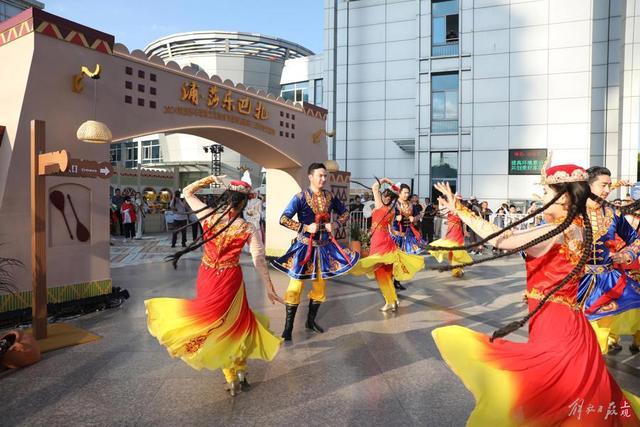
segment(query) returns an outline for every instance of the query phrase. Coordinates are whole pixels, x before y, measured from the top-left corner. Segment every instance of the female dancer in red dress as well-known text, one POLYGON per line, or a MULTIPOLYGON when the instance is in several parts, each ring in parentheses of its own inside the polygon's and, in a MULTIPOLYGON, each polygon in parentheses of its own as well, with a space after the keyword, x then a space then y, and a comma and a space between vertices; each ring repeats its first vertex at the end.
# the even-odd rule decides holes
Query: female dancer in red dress
POLYGON ((173 298, 157 298, 146 300, 148 330, 167 350, 172 357, 178 357, 195 369, 222 369, 227 382, 227 389, 232 397, 249 386, 246 380, 246 359, 272 360, 279 349, 282 340, 270 333, 268 318, 252 311, 248 305, 239 258, 243 246, 249 243, 254 266, 266 288, 267 296, 271 302, 283 302, 274 290, 268 272, 261 238, 254 226, 240 218, 251 189, 250 185, 242 181, 232 181, 221 197, 217 205, 210 209, 192 193, 207 186, 214 181, 223 184, 219 177, 212 176, 193 183, 184 189, 184 194, 189 204, 197 213, 203 228, 203 234, 188 247, 172 256, 174 267, 181 256, 202 246, 204 251, 196 283, 196 297, 192 300, 173 298))
MULTIPOLYGON (((445 208, 447 212, 447 232, 445 238, 434 241, 431 245, 441 247, 455 247, 464 246, 464 238, 463 225, 461 219, 454 213, 445 208)), ((428 252, 439 262, 443 262, 446 258, 451 266, 458 266, 473 262, 473 260, 466 250, 432 250, 428 252)), ((457 267, 452 269, 452 276, 458 278, 464 276, 464 271, 462 267, 457 267)))
POLYGON ((444 194, 447 207, 483 238, 477 245, 488 242, 507 253, 485 258, 493 259, 522 251, 526 253, 528 313, 522 320, 514 322, 488 336, 460 326, 447 326, 433 330, 433 336, 443 358, 473 394, 477 404, 468 421, 471 426, 552 426, 640 426, 640 398, 622 391, 608 371, 601 355, 595 334, 577 302, 578 283, 589 255, 583 248, 592 244, 591 226, 586 211, 586 200, 593 196, 588 187, 586 170, 574 165, 562 165, 543 171, 545 193, 543 209, 553 223, 514 233, 508 228, 502 230, 474 215, 457 201, 448 184, 440 183, 435 187, 444 194), (529 340, 525 343, 512 342, 501 338, 521 327, 529 320, 529 340))
POLYGON ((394 218, 395 205, 399 192, 399 187, 395 186, 390 179, 386 178, 372 185, 375 207, 372 214, 370 255, 359 260, 350 273, 355 275, 374 274, 385 300, 385 305, 379 309, 384 312, 397 310, 398 304, 395 288, 393 282, 394 278, 401 281, 410 280, 418 271, 424 267, 424 259, 422 255, 410 254, 400 250, 391 236, 391 224, 394 218), (391 186, 381 194, 380 187, 382 183, 387 183, 391 186))

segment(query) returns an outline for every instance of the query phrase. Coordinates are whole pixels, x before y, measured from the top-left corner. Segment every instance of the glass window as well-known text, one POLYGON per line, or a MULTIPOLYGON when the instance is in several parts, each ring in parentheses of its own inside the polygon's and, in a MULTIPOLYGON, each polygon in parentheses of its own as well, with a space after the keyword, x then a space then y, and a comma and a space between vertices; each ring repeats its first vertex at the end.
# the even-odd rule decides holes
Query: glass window
POLYGON ((444 74, 432 74, 431 83, 432 90, 431 103, 431 132, 435 134, 442 133, 458 133, 458 73, 446 73, 444 74))
POLYGON ((320 106, 323 104, 323 79, 318 79, 314 80, 314 104, 320 106))
POLYGON ((433 38, 432 42, 434 45, 441 44, 446 44, 446 19, 443 17, 434 17, 432 23, 432 38, 433 38))
POLYGON ((458 4, 458 0, 432 0, 432 56, 449 56, 458 55, 459 25, 458 4))
POLYGON ((436 182, 448 182, 454 192, 456 192, 457 187, 458 163, 457 165, 458 156, 458 152, 431 152, 431 166, 430 170, 431 182, 431 194, 432 200, 441 195, 433 186, 436 182))
POLYGON ((450 90, 458 90, 458 75, 457 71, 452 73, 444 73, 440 74, 434 73, 431 80, 432 88, 433 91, 450 90))
POLYGON ((142 141, 142 155, 141 164, 158 163, 162 161, 160 151, 160 147, 159 140, 152 140, 148 141, 142 141))
POLYGON ((281 97, 286 100, 290 100, 294 102, 308 102, 309 94, 309 84, 308 80, 303 82, 300 82, 281 85, 281 97))
POLYGON ((432 14, 435 16, 443 16, 455 14, 458 14, 458 0, 432 0, 432 14))
POLYGON ((13 5, 7 4, 3 2, 0 2, 0 21, 3 21, 12 17, 22 12, 25 9, 17 7, 13 5))
POLYGON ((124 143, 125 151, 125 168, 134 168, 138 166, 138 142, 129 141, 124 143))
POLYGON ((110 148, 110 156, 112 165, 117 165, 122 159, 122 144, 118 143, 116 144, 112 144, 110 148))

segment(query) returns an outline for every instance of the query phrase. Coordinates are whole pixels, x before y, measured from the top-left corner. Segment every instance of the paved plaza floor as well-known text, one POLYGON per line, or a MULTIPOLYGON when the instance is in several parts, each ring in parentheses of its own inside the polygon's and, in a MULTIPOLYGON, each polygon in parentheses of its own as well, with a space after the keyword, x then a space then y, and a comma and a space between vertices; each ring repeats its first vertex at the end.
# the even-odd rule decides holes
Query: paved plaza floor
MULTIPOLYGON (((272 425, 463 426, 474 404, 472 396, 441 359, 430 334, 434 327, 458 323, 486 333, 523 314, 524 271, 522 260, 516 257, 470 268, 462 280, 453 280, 447 273, 421 272, 401 295, 401 307, 398 313, 386 315, 377 310, 384 303, 374 281, 345 275, 329 282, 328 300, 320 309, 318 322, 327 329, 323 335, 305 331, 306 306, 300 308, 291 345, 285 344, 273 362, 249 361, 249 379, 253 389, 231 399, 223 389, 224 380, 221 372, 197 371, 172 358, 146 330, 143 300, 160 296, 193 297, 198 258, 185 259, 175 271, 169 264, 153 261, 151 252, 169 245, 167 241, 147 242, 129 243, 129 255, 120 241, 115 241, 114 256, 126 255, 112 272, 114 285, 128 289, 132 297, 119 308, 77 318, 69 321, 104 337, 99 341, 47 353, 41 362, 25 369, 0 373, 3 425, 95 425, 190 426, 272 425), (145 253, 144 245, 151 249, 149 255, 133 262, 132 252, 145 253)), ((270 316, 274 332, 281 333, 285 308, 269 304, 246 255, 242 260, 250 306, 270 316)), ((610 369, 623 387, 640 395, 640 356, 632 357, 626 348, 616 356, 606 358, 610 369)), ((288 278, 277 271, 270 272, 279 293, 283 295, 288 278)), ((522 330, 510 336, 510 340, 526 340, 526 331, 522 330)))

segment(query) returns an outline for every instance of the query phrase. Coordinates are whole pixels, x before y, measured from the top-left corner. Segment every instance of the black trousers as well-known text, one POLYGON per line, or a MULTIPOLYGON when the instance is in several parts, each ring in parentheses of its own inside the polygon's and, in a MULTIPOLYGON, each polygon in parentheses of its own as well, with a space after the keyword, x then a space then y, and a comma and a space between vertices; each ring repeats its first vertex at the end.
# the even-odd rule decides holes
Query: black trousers
POLYGON ((201 228, 201 224, 198 222, 196 222, 191 225, 192 230, 192 240, 195 241, 200 233, 202 233, 201 228))
POLYGON ((422 232, 423 238, 426 238, 427 242, 430 243, 434 241, 434 221, 432 218, 431 220, 423 219, 422 224, 422 232))
MULTIPOLYGON (((176 229, 180 228, 186 225, 187 225, 187 220, 174 220, 173 224, 176 229)), ((182 229, 181 232, 181 241, 183 245, 186 245, 187 239, 186 229, 182 229)), ((176 246, 175 245, 177 241, 178 232, 177 231, 172 233, 172 246, 176 246)))
POLYGON ((135 236, 135 224, 133 223, 125 223, 123 224, 124 230, 124 234, 125 238, 134 238, 135 236))

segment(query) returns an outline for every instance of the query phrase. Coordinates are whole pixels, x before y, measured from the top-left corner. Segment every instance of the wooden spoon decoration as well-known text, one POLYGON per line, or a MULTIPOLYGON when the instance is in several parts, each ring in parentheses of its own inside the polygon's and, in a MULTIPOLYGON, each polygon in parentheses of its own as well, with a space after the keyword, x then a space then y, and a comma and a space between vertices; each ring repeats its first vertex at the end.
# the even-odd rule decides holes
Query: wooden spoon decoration
POLYGON ((65 201, 64 194, 60 191, 56 190, 50 193, 50 200, 54 207, 60 211, 62 215, 69 234, 70 239, 73 240, 74 238, 66 217, 64 210, 65 206, 65 201))
POLYGON ((71 195, 67 194, 67 198, 69 202, 71 207, 77 223, 76 228, 76 234, 78 241, 83 242, 87 242, 90 238, 90 233, 88 229, 81 223, 76 212, 70 196, 71 195))

